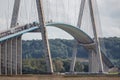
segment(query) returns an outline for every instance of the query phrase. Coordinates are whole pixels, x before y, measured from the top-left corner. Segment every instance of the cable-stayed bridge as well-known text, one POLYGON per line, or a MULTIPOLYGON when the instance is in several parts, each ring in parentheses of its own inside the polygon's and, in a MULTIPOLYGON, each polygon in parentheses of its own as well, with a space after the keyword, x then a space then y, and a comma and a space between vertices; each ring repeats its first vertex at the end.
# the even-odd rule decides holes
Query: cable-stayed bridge
MULTIPOLYGON (((38 15, 38 23, 37 21, 25 24, 26 25, 21 25, 18 23, 18 19, 20 6, 20 0, 15 0, 14 5, 12 17, 10 27, 11 28, 1 32, 0 33, 0 74, 10 75, 15 74, 22 74, 22 44, 21 37, 24 33, 33 32, 39 32, 41 33, 44 47, 44 51, 47 67, 48 74, 49 73, 53 73, 53 69, 51 56, 47 34, 46 27, 56 27, 61 29, 73 36, 76 41, 76 44, 73 48, 73 55, 70 68, 70 72, 74 72, 74 68, 75 64, 77 49, 76 45, 78 44, 79 44, 88 50, 89 60, 89 72, 101 73, 108 72, 110 68, 114 67, 110 60, 107 58, 104 52, 100 46, 98 33, 97 30, 98 24, 97 20, 95 16, 96 15, 95 10, 97 9, 94 9, 95 5, 94 6, 96 0, 80 0, 80 8, 78 8, 78 15, 74 16, 72 16, 77 18, 72 20, 76 23, 69 23, 69 21, 71 22, 72 17, 71 18, 69 17, 66 18, 65 16, 67 16, 66 11, 64 14, 64 9, 66 9, 63 4, 65 4, 63 1, 63 0, 60 2, 56 0, 52 0, 54 1, 55 10, 53 9, 56 13, 52 11, 51 7, 49 7, 53 5, 49 4, 53 1, 49 0, 48 1, 42 0, 33 0, 37 2, 34 4, 38 6, 36 8, 37 10, 36 11, 38 15), (88 7, 88 11, 87 9, 86 12, 89 12, 89 20, 91 20, 87 23, 91 23, 91 28, 88 28, 91 30, 92 28, 92 36, 91 36, 83 30, 81 29, 82 24, 86 24, 81 22, 85 16, 85 8, 88 7), (45 5, 43 4, 45 4, 48 6, 46 12, 44 9, 45 5), (59 6, 63 8, 60 10, 58 10, 59 6), (61 13, 60 15, 58 14, 61 13), (61 6, 60 4, 61 2, 61 6)), ((68 8, 72 6, 68 6, 67 8, 70 9, 68 8)), ((73 11, 72 13, 69 13, 72 15, 73 11)), ((65 2, 68 3, 70 2, 65 2)), ((67 1, 69 0, 65 0, 67 1)))

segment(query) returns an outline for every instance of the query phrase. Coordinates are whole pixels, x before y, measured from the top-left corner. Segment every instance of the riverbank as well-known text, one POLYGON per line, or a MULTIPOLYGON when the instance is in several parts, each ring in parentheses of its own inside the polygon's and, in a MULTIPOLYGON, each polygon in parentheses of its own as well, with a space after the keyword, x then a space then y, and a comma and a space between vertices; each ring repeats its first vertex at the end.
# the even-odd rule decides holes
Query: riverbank
POLYGON ((34 75, 30 74, 32 75, 16 75, 8 76, 10 75, 6 76, 0 76, 0 80, 120 80, 120 75, 34 75))

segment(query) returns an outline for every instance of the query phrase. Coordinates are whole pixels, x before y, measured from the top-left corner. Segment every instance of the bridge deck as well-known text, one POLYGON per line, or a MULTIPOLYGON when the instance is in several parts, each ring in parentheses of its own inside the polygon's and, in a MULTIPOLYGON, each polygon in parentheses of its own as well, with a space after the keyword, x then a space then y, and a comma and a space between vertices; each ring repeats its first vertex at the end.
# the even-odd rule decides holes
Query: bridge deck
POLYGON ((0 42, 1 42, 14 37, 19 36, 25 33, 38 29, 40 27, 34 26, 36 27, 31 27, 31 28, 20 31, 14 34, 11 34, 7 36, 0 38, 0 42))
MULTIPOLYGON (((74 26, 66 24, 60 23, 50 23, 45 26, 51 26, 59 28, 67 32, 73 36, 78 42, 84 44, 82 45, 86 44, 90 44, 95 42, 85 33, 81 30, 77 28, 74 26)), ((15 29, 18 31, 12 32, 12 34, 10 34, 1 38, 0 37, 0 42, 4 41, 17 36, 21 35, 25 33, 39 29, 39 26, 38 28, 39 24, 38 26, 34 26, 25 28, 25 26, 24 26, 19 29, 15 29), (24 29, 20 29, 23 28, 24 27, 24 29)), ((102 53, 103 61, 107 63, 106 64, 110 67, 113 67, 113 65, 105 55, 102 51, 102 53)), ((94 45, 93 47, 91 47, 94 51, 95 49, 94 45)), ((88 46, 85 46, 85 48, 90 48, 88 46)))

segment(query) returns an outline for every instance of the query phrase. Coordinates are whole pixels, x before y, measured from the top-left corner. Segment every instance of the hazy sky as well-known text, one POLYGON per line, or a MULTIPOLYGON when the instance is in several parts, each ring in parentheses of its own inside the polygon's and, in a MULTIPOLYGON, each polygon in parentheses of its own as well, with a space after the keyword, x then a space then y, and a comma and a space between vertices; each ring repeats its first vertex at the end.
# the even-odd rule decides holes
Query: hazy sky
MULTIPOLYGON (((109 37, 116 36, 120 37, 120 0, 97 0, 99 12, 101 24, 102 32, 105 37, 109 37)), ((77 23, 77 16, 78 16, 80 0, 51 0, 45 1, 47 0, 43 0, 44 4, 49 6, 45 8, 46 10, 44 11, 50 11, 48 12, 50 13, 45 15, 50 15, 50 14, 53 15, 48 17, 52 17, 53 21, 54 20, 57 18, 53 17, 55 15, 54 11, 59 7, 59 9, 60 10, 56 11, 56 16, 58 15, 62 15, 64 14, 63 18, 67 15, 66 21, 72 18, 75 18, 72 20, 76 21, 74 22, 71 20, 69 20, 73 22, 74 23, 70 23, 73 24, 77 23), (68 11, 64 12, 63 8, 64 9, 66 10, 69 9, 68 11), (64 4, 60 6, 61 2, 62 4, 64 1, 64 4), (50 7, 50 9, 49 10, 46 8, 50 7), (73 10, 75 10, 75 13, 73 13, 73 10), (47 3, 51 2, 50 3, 50 4, 47 3), (69 12, 69 13, 66 12, 70 11, 69 12), (69 1, 69 5, 68 2, 68 1, 69 1), (57 6, 56 8, 54 7, 57 6), (66 5, 67 3, 67 7, 66 5), (60 11, 62 12, 59 12, 60 11)), ((9 25, 11 17, 13 4, 14 0, 1 0, 0 5, 0 31, 7 29, 9 25), (7 27, 4 27, 5 26, 7 27)), ((34 10, 35 2, 34 3, 30 0, 20 0, 22 1, 21 4, 22 7, 19 9, 23 12, 20 12, 20 15, 24 15, 23 14, 25 15, 19 19, 21 23, 31 22, 35 20, 36 20, 37 16, 35 16, 35 12, 31 12, 31 9, 34 10), (22 9, 23 6, 27 8, 22 9), (31 16, 33 17, 28 17, 28 15, 31 16), (33 13, 34 14, 29 14, 29 13, 33 13), (27 5, 27 6, 25 5, 26 3, 27 5), (31 7, 32 6, 34 7, 31 7)), ((59 29, 55 28, 47 28, 49 34, 49 38, 64 38, 71 39, 72 37, 65 32, 59 29)), ((40 34, 34 34, 36 33, 28 35, 23 35, 23 39, 28 39, 37 38, 35 39, 41 38, 40 34)), ((61 19, 60 17, 59 17, 58 18, 59 23, 61 19)))
POLYGON ((102 29, 105 36, 119 36, 120 38, 120 0, 97 0, 98 2, 99 9, 101 20, 101 24, 103 29, 102 29))

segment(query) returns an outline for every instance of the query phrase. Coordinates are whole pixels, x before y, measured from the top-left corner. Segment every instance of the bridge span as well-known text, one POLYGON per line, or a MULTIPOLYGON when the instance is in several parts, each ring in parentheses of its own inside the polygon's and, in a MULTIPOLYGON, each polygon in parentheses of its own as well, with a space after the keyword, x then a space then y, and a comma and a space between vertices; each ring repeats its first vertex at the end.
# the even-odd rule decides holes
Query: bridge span
MULTIPOLYGON (((32 23, 34 24, 29 24, 25 25, 12 28, 11 29, 0 33, 0 68, 1 66, 0 70, 0 74, 22 74, 22 44, 21 37, 24 33, 33 32, 37 30, 40 30, 39 24, 37 23, 32 23)), ((89 54, 88 53, 89 57, 89 65, 90 63, 89 68, 90 72, 98 72, 99 70, 99 66, 98 62, 96 58, 97 58, 97 55, 95 47, 94 42, 87 34, 80 29, 75 26, 69 25, 70 24, 58 23, 48 23, 47 22, 46 27, 56 27, 61 29, 65 31, 74 37, 78 42, 80 44, 85 47, 89 54)), ((102 58, 104 65, 104 70, 107 71, 108 71, 110 67, 111 69, 113 66, 113 65, 109 59, 105 56, 105 52, 104 54, 102 50, 101 53, 102 51, 102 58)))

